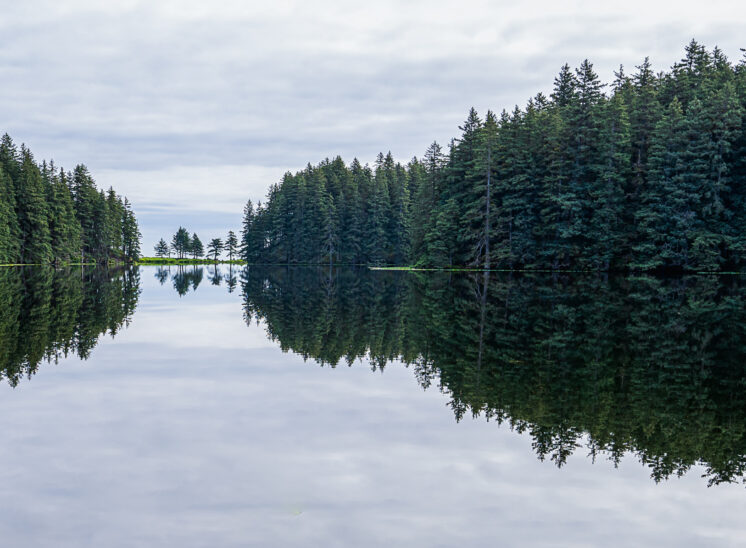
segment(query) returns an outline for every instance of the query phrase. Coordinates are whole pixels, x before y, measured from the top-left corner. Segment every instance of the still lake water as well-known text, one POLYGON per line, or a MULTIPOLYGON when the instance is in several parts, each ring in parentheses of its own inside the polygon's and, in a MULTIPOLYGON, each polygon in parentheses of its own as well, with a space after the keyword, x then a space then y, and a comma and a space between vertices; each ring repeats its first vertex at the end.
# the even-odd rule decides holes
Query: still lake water
POLYGON ((125 272, 0 269, 0 545, 13 547, 262 546, 744 546, 746 539, 746 281, 736 277, 630 278, 421 274, 349 270, 144 267, 125 272))

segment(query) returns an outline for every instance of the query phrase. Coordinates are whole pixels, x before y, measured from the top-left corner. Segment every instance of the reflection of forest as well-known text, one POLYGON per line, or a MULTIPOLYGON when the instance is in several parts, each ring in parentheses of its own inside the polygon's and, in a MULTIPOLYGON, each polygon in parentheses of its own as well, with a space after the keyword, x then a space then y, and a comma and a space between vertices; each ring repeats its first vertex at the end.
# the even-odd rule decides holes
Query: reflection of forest
POLYGON ((635 453, 656 481, 686 472, 694 463, 703 463, 710 484, 743 480, 746 468, 746 308, 744 285, 738 277, 688 277, 675 279, 533 276, 512 277, 498 273, 472 275, 422 274, 346 270, 284 269, 249 269, 243 275, 245 320, 264 319, 270 336, 283 348, 332 366, 368 356, 374 369, 383 369, 388 361, 399 358, 412 367, 423 388, 436 381, 447 395, 456 418, 480 414, 531 436, 537 456, 553 460, 559 467, 581 445, 594 457, 604 454, 616 462, 627 452, 635 453))
POLYGON ((6 378, 13 387, 24 377, 33 375, 42 361, 55 361, 72 353, 86 360, 102 333, 115 334, 130 321, 136 307, 140 291, 137 270, 111 270, 95 268, 57 270, 44 267, 27 267, 23 268, 0 268, 0 378, 6 378))
MULTIPOLYGON (((186 295, 190 290, 196 291, 204 277, 204 267, 195 265, 176 265, 174 266, 161 266, 157 268, 155 275, 161 285, 164 285, 170 278, 174 288, 180 296, 186 295)), ((237 285, 236 271, 234 269, 232 264, 227 271, 221 270, 217 265, 213 265, 207 268, 208 274, 208 279, 212 285, 220 286, 224 281, 229 292, 232 293, 235 289, 237 285)))

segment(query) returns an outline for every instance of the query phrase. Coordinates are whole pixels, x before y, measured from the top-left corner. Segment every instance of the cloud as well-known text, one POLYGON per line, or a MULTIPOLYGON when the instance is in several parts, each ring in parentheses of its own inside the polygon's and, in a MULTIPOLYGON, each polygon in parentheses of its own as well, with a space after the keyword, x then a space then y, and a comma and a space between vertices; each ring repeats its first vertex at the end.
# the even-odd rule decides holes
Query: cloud
POLYGON ((630 70, 649 54, 656 69, 664 69, 681 57, 684 44, 694 37, 710 46, 719 45, 732 57, 739 56, 745 7, 720 0, 706 3, 680 2, 674 12, 667 5, 633 0, 619 7, 587 2, 535 2, 529 9, 511 2, 449 2, 278 2, 272 3, 222 2, 219 9, 202 2, 153 2, 127 1, 114 3, 31 1, 5 6, 0 25, 0 68, 4 77, 0 90, 0 129, 27 143, 40 158, 53 158, 61 165, 85 162, 103 184, 132 195, 136 207, 152 209, 166 197, 185 212, 239 213, 245 198, 264 195, 255 191, 256 179, 247 180, 244 198, 237 200, 234 178, 263 173, 262 188, 277 181, 277 175, 336 154, 371 162, 377 152, 391 150, 401 161, 422 153, 433 139, 447 144, 472 104, 480 111, 511 109, 539 91, 548 92, 558 68, 565 62, 575 65, 588 56, 605 80, 621 62, 630 70), (200 176, 178 181, 185 168, 200 176))

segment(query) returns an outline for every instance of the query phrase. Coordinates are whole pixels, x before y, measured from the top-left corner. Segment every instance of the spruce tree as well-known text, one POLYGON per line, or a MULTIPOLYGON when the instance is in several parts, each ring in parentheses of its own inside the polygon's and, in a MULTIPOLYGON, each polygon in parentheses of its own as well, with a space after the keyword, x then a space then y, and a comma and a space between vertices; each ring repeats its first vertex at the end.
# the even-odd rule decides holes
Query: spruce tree
POLYGON ((106 228, 107 246, 110 252, 117 256, 118 258, 122 258, 123 240, 123 229, 125 213, 123 203, 120 197, 116 193, 113 188, 110 187, 106 194, 107 215, 106 217, 107 221, 106 228))
POLYGON ((490 247, 492 235, 494 200, 493 196, 497 169, 497 157, 498 123, 494 113, 488 111, 484 123, 479 129, 476 137, 475 154, 471 177, 474 183, 470 190, 469 205, 465 213, 470 222, 469 231, 475 235, 470 237, 473 242, 473 247, 468 250, 468 262, 472 265, 489 269, 491 265, 490 247))
POLYGON ((177 258, 183 259, 186 254, 189 253, 191 244, 191 238, 188 231, 184 228, 180 226, 176 233, 173 235, 171 245, 172 250, 177 254, 177 258))
POLYGON ((156 257, 164 258, 165 257, 170 256, 170 249, 166 241, 162 237, 154 248, 154 252, 156 257))
POLYGON ((238 240, 234 232, 231 229, 228 233, 225 243, 225 248, 228 255, 231 262, 233 259, 233 257, 236 253, 238 249, 238 240))
POLYGON ((49 210, 46 198, 46 194, 40 170, 34 161, 31 152, 23 146, 21 152, 21 164, 17 186, 17 204, 19 224, 21 233, 21 261, 25 263, 40 263, 44 264, 52 262, 52 256, 51 237, 49 227, 49 210))
POLYGON ((142 237, 136 217, 127 198, 125 198, 123 203, 122 238, 123 254, 126 260, 131 262, 140 258, 140 242, 142 237))
POLYGON ((195 232, 192 237, 191 243, 190 250, 194 259, 201 258, 204 254, 204 249, 203 245, 201 241, 195 232))

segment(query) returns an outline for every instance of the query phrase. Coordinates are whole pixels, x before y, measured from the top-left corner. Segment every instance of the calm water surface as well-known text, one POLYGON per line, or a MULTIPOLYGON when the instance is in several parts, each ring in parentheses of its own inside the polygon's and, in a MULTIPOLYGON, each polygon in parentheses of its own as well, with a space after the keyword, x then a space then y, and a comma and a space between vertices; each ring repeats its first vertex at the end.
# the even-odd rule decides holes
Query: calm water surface
POLYGON ((13 547, 144 546, 743 546, 746 540, 746 284, 738 278, 695 277, 674 279, 481 275, 476 276, 305 269, 142 268, 134 271, 7 269, 0 270, 0 544, 13 547))

